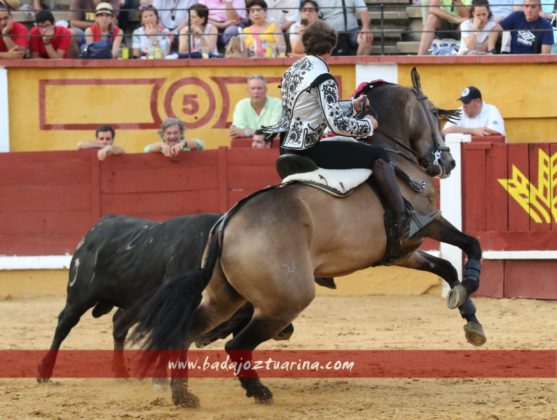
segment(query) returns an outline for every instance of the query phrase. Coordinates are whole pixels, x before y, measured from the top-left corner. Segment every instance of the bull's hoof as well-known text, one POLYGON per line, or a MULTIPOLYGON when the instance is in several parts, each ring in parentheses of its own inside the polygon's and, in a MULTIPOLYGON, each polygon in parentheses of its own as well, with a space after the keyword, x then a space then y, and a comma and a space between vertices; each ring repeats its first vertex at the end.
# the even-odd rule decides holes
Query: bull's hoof
POLYGON ((467 341, 471 344, 475 346, 482 346, 486 341, 486 336, 480 323, 472 321, 464 325, 465 336, 467 341))
POLYGON ((198 397, 190 392, 186 392, 181 394, 177 394, 173 392, 172 394, 172 398, 175 405, 187 408, 194 408, 196 409, 200 407, 200 401, 198 397))
POLYGON ((45 367, 43 363, 40 363, 37 367, 37 371, 38 375, 36 379, 38 383, 45 383, 49 381, 52 375, 52 369, 45 367))
POLYGON ((269 405, 273 403, 273 397, 272 393, 269 388, 261 384, 257 385, 259 386, 255 386, 246 392, 246 396, 250 397, 254 397, 256 404, 269 405))
POLYGON ((447 299, 447 305, 449 309, 455 309, 463 305, 468 297, 468 294, 465 288, 460 284, 450 290, 447 299))

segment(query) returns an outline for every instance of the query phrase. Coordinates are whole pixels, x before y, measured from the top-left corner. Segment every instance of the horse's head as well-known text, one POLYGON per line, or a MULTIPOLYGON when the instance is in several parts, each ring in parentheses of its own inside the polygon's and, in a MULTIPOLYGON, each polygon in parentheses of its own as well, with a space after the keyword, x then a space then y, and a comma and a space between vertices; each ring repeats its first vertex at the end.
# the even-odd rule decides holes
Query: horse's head
POLYGON ((442 178, 448 177, 451 171, 455 166, 455 161, 443 139, 439 126, 438 118, 454 117, 454 111, 441 110, 435 107, 423 93, 417 71, 413 68, 412 77, 414 88, 409 88, 390 84, 370 89, 367 95, 378 115, 379 126, 376 132, 385 144, 389 143, 399 153, 408 157, 412 156, 426 172, 429 176, 434 177, 438 176, 442 178))
POLYGON ((449 148, 445 143, 439 127, 439 118, 456 118, 456 111, 445 110, 437 108, 423 93, 419 75, 415 67, 413 68, 411 75, 413 83, 412 93, 416 100, 414 104, 414 109, 412 113, 414 117, 410 123, 411 141, 412 148, 417 152, 419 163, 430 176, 438 176, 442 178, 448 177, 456 165, 455 161, 450 152, 449 148))

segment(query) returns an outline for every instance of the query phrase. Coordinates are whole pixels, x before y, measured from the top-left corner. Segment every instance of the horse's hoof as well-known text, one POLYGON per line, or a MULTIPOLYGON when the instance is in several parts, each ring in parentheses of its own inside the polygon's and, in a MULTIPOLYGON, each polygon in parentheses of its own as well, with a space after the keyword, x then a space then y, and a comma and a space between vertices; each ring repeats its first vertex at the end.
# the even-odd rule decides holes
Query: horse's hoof
POLYGON ((447 298, 447 305, 449 309, 455 309, 463 305, 467 298, 468 298, 468 294, 465 288, 460 284, 449 291, 447 298))
POLYGON ((199 408, 200 406, 200 402, 199 398, 195 395, 191 393, 188 392, 182 395, 176 395, 174 394, 172 395, 173 401, 175 405, 187 408, 199 408))
POLYGON ((482 327, 478 322, 472 321, 464 325, 465 336, 467 341, 471 344, 475 346, 482 346, 486 341, 486 337, 482 327))
POLYGON ((42 383, 47 383, 50 379, 51 378, 45 377, 37 377, 36 379, 39 384, 42 383))

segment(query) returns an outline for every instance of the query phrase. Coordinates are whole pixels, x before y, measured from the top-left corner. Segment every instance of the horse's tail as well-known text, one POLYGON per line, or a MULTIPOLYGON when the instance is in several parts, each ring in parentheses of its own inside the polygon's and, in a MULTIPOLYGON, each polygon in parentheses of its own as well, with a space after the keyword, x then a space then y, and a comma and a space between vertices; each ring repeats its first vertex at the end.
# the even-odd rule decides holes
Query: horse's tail
MULTIPOLYGON (((202 268, 182 276, 176 277, 163 284, 150 299, 146 300, 143 307, 140 311, 137 320, 137 324, 131 336, 133 342, 142 341, 143 348, 147 350, 179 350, 184 348, 190 340, 189 336, 192 326, 192 315, 201 302, 202 294, 212 275, 219 253, 219 244, 218 235, 214 234, 210 241, 206 260, 202 268)), ((150 359, 149 364, 155 361, 150 359)))

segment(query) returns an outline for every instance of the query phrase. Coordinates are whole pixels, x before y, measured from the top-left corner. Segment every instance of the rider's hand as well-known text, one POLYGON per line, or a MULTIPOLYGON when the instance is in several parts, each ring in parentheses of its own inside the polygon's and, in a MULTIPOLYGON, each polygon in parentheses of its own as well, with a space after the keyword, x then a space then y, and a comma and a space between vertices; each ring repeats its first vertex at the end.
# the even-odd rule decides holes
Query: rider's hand
POLYGON ((353 102, 354 110, 358 113, 362 112, 363 111, 368 111, 365 108, 368 102, 367 103, 367 98, 365 95, 361 95, 354 99, 353 102))
POLYGON ((366 119, 371 122, 371 124, 374 130, 377 129, 378 125, 378 123, 376 119, 370 115, 367 115, 363 118, 366 119))

